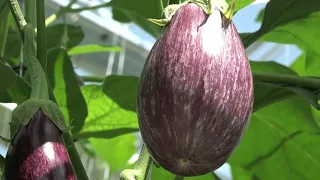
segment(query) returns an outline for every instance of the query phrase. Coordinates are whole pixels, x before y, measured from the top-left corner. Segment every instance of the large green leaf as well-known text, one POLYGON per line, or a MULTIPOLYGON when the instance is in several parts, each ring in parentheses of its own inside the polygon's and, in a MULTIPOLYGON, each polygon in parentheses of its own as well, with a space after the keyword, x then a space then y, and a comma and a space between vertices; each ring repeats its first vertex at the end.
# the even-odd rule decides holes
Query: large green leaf
MULTIPOLYGON (((235 153, 229 161, 232 167, 239 168, 248 171, 247 175, 251 174, 261 179, 288 179, 292 180, 299 179, 317 179, 320 168, 320 144, 320 139, 318 133, 319 129, 311 113, 310 106, 304 101, 297 98, 293 98, 268 106, 252 115, 248 129, 235 153)), ((234 172, 233 177, 239 175, 234 172)), ((243 175, 243 172, 238 174, 243 175)))
POLYGON ((2 0, 1 2, 0 0, 0 21, 1 23, 4 19, 2 18, 7 18, 7 14, 9 13, 9 8, 7 4, 7 1, 6 0, 2 0))
POLYGON ((47 71, 50 83, 54 91, 55 96, 58 104, 64 115, 65 119, 69 122, 71 121, 71 125, 74 126, 71 133, 76 133, 80 131, 88 114, 87 106, 84 98, 81 91, 76 78, 72 63, 65 49, 60 48, 50 51, 48 55, 47 71))
POLYGON ((7 65, 0 59, 0 83, 1 81, 0 89, 0 93, 7 90, 7 88, 11 86, 16 80, 16 73, 7 65))
POLYGON ((116 46, 107 46, 95 44, 90 44, 86 45, 78 46, 74 47, 68 51, 68 54, 71 56, 85 54, 95 53, 104 52, 109 52, 111 51, 116 52, 121 51, 121 48, 116 46))
POLYGON ((140 27, 155 37, 158 37, 162 28, 152 23, 147 20, 147 18, 161 18, 162 13, 163 5, 161 0, 138 0, 134 1, 118 0, 112 0, 110 4, 113 8, 113 18, 118 21, 123 22, 128 22, 132 21, 139 25, 140 27))
MULTIPOLYGON (((320 11, 320 1, 316 0, 307 0, 303 1, 299 0, 279 0, 275 1, 270 1, 267 5, 265 9, 262 23, 261 27, 257 32, 244 35, 242 37, 243 42, 246 47, 254 42, 260 38, 264 35, 270 32, 274 29, 281 26, 289 24, 291 22, 302 19, 308 17, 314 13, 320 11)), ((278 36, 276 37, 282 38, 282 36, 278 36)))
POLYGON ((306 71, 304 75, 320 75, 320 73, 318 70, 320 67, 320 63, 317 62, 320 56, 320 50, 318 47, 320 46, 320 42, 317 37, 318 35, 318 30, 316 30, 320 28, 319 20, 320 22, 320 12, 317 13, 314 13, 307 18, 303 19, 297 20, 293 22, 275 29, 263 37, 263 40, 275 42, 279 43, 292 44, 296 44, 305 51, 304 59, 299 61, 301 62, 304 61, 304 63, 300 64, 300 68, 304 67, 302 68, 306 71))
POLYGON ((0 102, 7 103, 15 103, 20 104, 30 98, 31 90, 31 86, 25 80, 18 76, 15 82, 6 90, 8 91, 2 92, 0 94, 0 102))
MULTIPOLYGON (((81 89, 87 104, 88 108, 88 116, 86 120, 82 130, 74 136, 83 137, 111 138, 119 135, 133 132, 138 130, 138 122, 136 112, 132 110, 129 102, 129 106, 123 106, 122 102, 128 97, 127 93, 131 93, 130 89, 126 89, 127 86, 126 81, 124 83, 114 82, 113 85, 108 84, 108 92, 107 96, 104 92, 103 86, 99 85, 90 85, 82 86, 81 89), (116 98, 120 98, 123 97, 124 99, 119 101, 119 105, 115 100, 119 100, 116 98), (110 98, 113 97, 114 99, 110 98)), ((108 82, 108 80, 105 81, 108 82)))
POLYGON ((98 139, 90 138, 89 140, 98 156, 99 156, 109 164, 110 168, 110 173, 113 173, 121 170, 128 166, 128 161, 136 151, 136 149, 134 145, 136 138, 134 134, 127 134, 111 139, 98 139))
POLYGON ((278 26, 286 24, 291 21, 295 21, 295 20, 304 18, 315 12, 320 11, 320 1, 316 0, 303 0, 305 1, 297 0, 278 0, 276 1, 270 1, 267 5, 264 14, 262 25, 260 31, 264 33, 268 32, 278 26))
MULTIPOLYGON (((77 45, 81 42, 84 37, 84 33, 81 27, 70 25, 58 24, 56 25, 47 27, 46 29, 47 39, 47 49, 50 49, 59 48, 61 44, 61 40, 63 36, 64 31, 64 27, 67 27, 67 33, 69 40, 67 43, 67 48, 71 48, 77 45)), ((18 31, 13 31, 15 30, 10 29, 8 33, 6 44, 6 49, 3 59, 11 65, 14 66, 14 65, 18 65, 19 61, 16 60, 20 56, 22 43, 20 35, 18 31)))
POLYGON ((103 92, 111 99, 118 104, 121 108, 133 111, 136 112, 137 93, 139 81, 139 77, 129 76, 123 76, 111 75, 106 77, 103 83, 103 92))
MULTIPOLYGON (((256 111, 266 106, 276 102, 284 99, 293 95, 293 93, 289 90, 281 87, 277 87, 272 85, 258 82, 255 82, 254 85, 254 111, 256 111)), ((253 72, 277 73, 281 73, 288 74, 296 75, 296 73, 290 69, 274 62, 255 62, 251 61, 250 63, 252 71, 253 72)), ((254 80, 255 81, 255 77, 254 80)))
POLYGON ((20 56, 22 44, 21 38, 18 31, 14 31, 11 29, 10 28, 7 35, 6 48, 4 54, 3 59, 12 66, 18 65, 18 63, 17 58, 20 56))

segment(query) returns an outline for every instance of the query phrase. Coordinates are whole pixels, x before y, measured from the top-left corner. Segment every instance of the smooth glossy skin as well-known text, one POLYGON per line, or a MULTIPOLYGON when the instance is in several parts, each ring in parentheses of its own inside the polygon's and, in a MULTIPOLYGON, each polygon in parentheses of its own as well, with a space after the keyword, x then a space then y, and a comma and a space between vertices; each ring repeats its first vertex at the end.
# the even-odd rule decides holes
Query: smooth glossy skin
POLYGON ((236 148, 247 125, 251 114, 253 103, 253 86, 251 69, 244 48, 234 24, 227 21, 223 21, 220 12, 216 10, 209 16, 196 4, 190 3, 181 7, 167 26, 149 54, 141 78, 138 95, 138 110, 139 124, 143 140, 155 161, 172 173, 184 176, 192 176, 205 174, 215 170, 227 161, 236 148))
POLYGON ((6 159, 6 164, 2 180, 72 180, 76 180, 69 157, 61 136, 61 132, 45 114, 40 109, 32 118, 27 126, 20 126, 20 128, 9 148, 6 159))

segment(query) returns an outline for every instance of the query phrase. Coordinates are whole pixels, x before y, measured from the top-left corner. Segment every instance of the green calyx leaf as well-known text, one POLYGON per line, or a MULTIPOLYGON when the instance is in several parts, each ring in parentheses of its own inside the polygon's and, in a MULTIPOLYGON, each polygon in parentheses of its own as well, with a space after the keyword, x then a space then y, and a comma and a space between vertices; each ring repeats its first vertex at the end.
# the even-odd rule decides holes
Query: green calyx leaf
POLYGON ((184 5, 188 3, 188 1, 185 2, 180 4, 172 4, 168 6, 165 8, 163 13, 164 17, 163 19, 153 19, 149 18, 148 20, 160 26, 164 26, 168 24, 171 20, 173 16, 178 9, 184 5))
POLYGON ((17 132, 21 124, 22 125, 27 126, 31 119, 36 113, 40 108, 46 116, 48 116, 57 127, 63 132, 67 132, 70 128, 66 128, 65 123, 65 121, 62 113, 58 106, 53 101, 49 100, 42 100, 34 98, 31 98, 21 104, 16 108, 13 110, 12 115, 12 121, 10 122, 10 126, 11 138, 13 138, 17 132))
POLYGON ((206 14, 210 15, 211 14, 213 9, 216 8, 229 20, 231 20, 234 12, 236 0, 232 0, 228 6, 228 3, 224 0, 189 0, 179 4, 173 4, 169 5, 164 9, 163 14, 164 18, 162 19, 153 19, 149 18, 148 20, 160 26, 164 26, 168 24, 171 20, 174 15, 179 8, 189 3, 194 3, 196 4, 204 10, 206 14))

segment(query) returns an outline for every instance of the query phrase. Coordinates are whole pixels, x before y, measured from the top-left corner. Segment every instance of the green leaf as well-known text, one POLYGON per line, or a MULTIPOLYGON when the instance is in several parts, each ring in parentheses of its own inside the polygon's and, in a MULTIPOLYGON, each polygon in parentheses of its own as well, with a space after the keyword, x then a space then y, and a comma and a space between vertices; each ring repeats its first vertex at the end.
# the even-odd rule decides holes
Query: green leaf
POLYGON ((118 21, 124 23, 128 23, 132 21, 133 22, 139 26, 148 33, 157 38, 160 35, 161 31, 161 27, 147 20, 148 17, 143 16, 140 14, 136 12, 131 11, 126 9, 121 9, 115 8, 112 10, 113 14, 113 18, 118 21))
POLYGON ((0 60, 0 81, 1 83, 0 88, 0 92, 2 92, 6 90, 16 81, 16 74, 9 66, 5 64, 0 60))
POLYGON ((303 70, 303 75, 310 75, 319 76, 320 74, 319 70, 320 66, 320 63, 317 62, 320 57, 320 48, 319 50, 320 43, 317 39, 318 33, 317 29, 320 28, 319 22, 320 20, 320 12, 314 13, 307 18, 295 21, 291 23, 281 27, 275 29, 271 32, 267 34, 262 39, 266 41, 278 42, 276 43, 296 44, 306 52, 299 59, 299 66, 295 66, 295 69, 300 68, 299 71, 300 75, 303 70))
POLYGON ((2 18, 7 18, 7 14, 9 13, 9 8, 7 4, 7 1, 3 0, 1 1, 0 2, 0 21, 1 23, 4 19, 2 18))
POLYGON ((9 29, 7 36, 6 46, 3 58, 6 62, 12 66, 18 65, 19 62, 16 59, 20 56, 22 44, 21 38, 18 31, 13 31, 9 29))
POLYGON ((111 75, 106 77, 103 83, 103 92, 111 99, 115 102, 122 108, 127 110, 136 111, 137 95, 138 91, 139 79, 138 77, 130 76, 123 76, 111 75))
POLYGON ((139 131, 139 128, 118 128, 116 129, 105 130, 97 131, 81 132, 83 133, 73 135, 74 138, 89 138, 93 137, 98 138, 110 139, 121 135, 135 132, 139 131))
MULTIPOLYGON (((74 135, 81 137, 83 133, 84 136, 89 134, 93 137, 97 136, 99 138, 103 137, 107 138, 110 137, 111 132, 117 132, 116 134, 132 132, 132 129, 138 129, 138 123, 137 116, 134 109, 130 111, 131 105, 127 106, 119 105, 115 100, 121 97, 126 98, 128 92, 130 95, 130 86, 128 90, 123 87, 127 86, 127 82, 121 83, 114 82, 112 86, 108 85, 110 89, 106 90, 110 92, 114 99, 105 94, 102 85, 90 85, 82 86, 81 89, 87 104, 88 108, 88 116, 82 129, 79 133, 74 135), (128 107, 126 109, 122 107, 128 107), (112 94, 113 92, 117 94, 112 94), (127 131, 122 131, 125 129, 127 131)), ((122 102, 126 101, 120 101, 120 105, 122 102)))
MULTIPOLYGON (((320 168, 319 164, 320 156, 319 145, 320 139, 318 133, 319 129, 312 115, 309 105, 304 101, 298 98, 291 98, 266 107, 257 112, 252 115, 249 126, 239 146, 234 154, 229 161, 232 167, 239 167, 252 173, 260 179, 317 179, 320 168)), ((238 176, 234 172, 233 176, 238 176)))
POLYGON ((303 1, 297 0, 279 0, 275 1, 270 1, 267 5, 265 9, 263 20, 260 31, 265 33, 281 25, 287 24, 289 22, 304 18, 315 12, 320 11, 320 1, 316 0, 307 0, 303 1))
MULTIPOLYGON (((304 1, 296 0, 278 0, 276 1, 269 1, 265 9, 262 23, 261 27, 256 33, 247 34, 243 40, 244 45, 246 47, 254 42, 264 35, 270 32, 274 29, 281 26, 291 24, 289 23, 297 20, 301 20, 308 17, 312 14, 316 12, 320 11, 320 1, 316 0, 308 0, 304 1)), ((278 38, 282 38, 282 36, 277 36, 278 38)), ((300 30, 300 34, 303 34, 300 30)))
MULTIPOLYGON (((154 167, 153 165, 151 175, 152 176, 152 180, 162 180, 166 179, 167 180, 172 180, 177 176, 164 169, 159 167, 158 169, 155 165, 154 167)), ((184 180, 215 180, 215 179, 212 173, 208 173, 208 174, 200 176, 190 177, 184 177, 184 180)))
POLYGON ((30 98, 31 91, 31 87, 29 83, 28 83, 19 76, 17 76, 17 78, 15 82, 4 92, 0 92, 0 102, 7 103, 17 103, 18 105, 22 103, 30 98))
POLYGON ((52 87, 58 104, 61 110, 62 111, 67 122, 71 122, 71 126, 74 126, 71 133, 76 133, 80 131, 88 114, 87 106, 84 98, 81 91, 76 78, 72 63, 67 53, 64 48, 60 48, 49 52, 48 55, 47 71, 49 80, 52 87))
POLYGON ((59 48, 62 42, 61 42, 64 32, 65 26, 67 29, 67 33, 69 41, 67 43, 67 47, 68 49, 73 47, 77 45, 81 42, 84 37, 84 33, 81 27, 68 24, 58 24, 56 25, 47 27, 46 29, 47 45, 47 49, 58 48, 59 48))
POLYGON ((117 52, 123 50, 120 47, 116 46, 109 46, 94 44, 90 44, 86 45, 78 46, 74 47, 68 51, 68 54, 71 56, 85 54, 95 53, 104 52, 111 52, 109 51, 117 52))
POLYGON ((158 37, 160 33, 161 29, 162 28, 148 21, 147 22, 147 18, 161 18, 163 8, 164 8, 161 0, 138 0, 134 1, 120 0, 112 0, 110 4, 113 8, 113 18, 118 21, 123 22, 128 22, 128 20, 130 20, 137 24, 149 33, 155 37, 158 37))
MULTIPOLYGON (((320 57, 320 52, 319 48, 317 48, 320 44, 315 37, 319 35, 317 29, 320 27, 318 23, 320 19, 320 12, 310 14, 307 18, 299 19, 280 27, 276 28, 272 31, 263 36, 263 40, 275 42, 280 43, 291 44, 295 44, 305 51, 295 62, 292 67, 301 75, 310 76, 320 76, 319 67, 320 69, 320 63, 317 62, 320 57)), ((311 105, 318 109, 319 109, 319 105, 317 101, 318 100, 315 93, 313 92, 303 90, 303 92, 298 89, 294 90, 294 92, 310 100, 311 105)))
POLYGON ((320 104, 318 102, 319 99, 317 95, 318 95, 318 92, 314 92, 309 90, 297 87, 291 88, 292 87, 288 87, 286 88, 298 95, 302 97, 307 100, 310 104, 318 110, 320 110, 320 104))
POLYGON ((98 139, 90 138, 89 140, 98 156, 100 157, 107 162, 110 166, 110 173, 115 173, 113 172, 119 171, 123 169, 128 165, 128 161, 136 151, 134 144, 136 140, 136 138, 134 134, 127 134, 111 139, 98 139))
MULTIPOLYGON (((236 12, 247 6, 256 0, 237 0, 236 3, 235 7, 235 11, 233 12, 236 12)), ((233 0, 227 0, 228 4, 229 3, 233 0)))
MULTIPOLYGON (((254 82, 254 110, 252 111, 256 111, 266 106, 276 102, 284 99, 293 95, 293 93, 289 90, 281 87, 277 87, 269 84, 254 82)), ((255 62, 251 61, 250 63, 252 72, 257 72, 276 73, 280 73, 296 75, 296 73, 290 69, 274 62, 255 62)))

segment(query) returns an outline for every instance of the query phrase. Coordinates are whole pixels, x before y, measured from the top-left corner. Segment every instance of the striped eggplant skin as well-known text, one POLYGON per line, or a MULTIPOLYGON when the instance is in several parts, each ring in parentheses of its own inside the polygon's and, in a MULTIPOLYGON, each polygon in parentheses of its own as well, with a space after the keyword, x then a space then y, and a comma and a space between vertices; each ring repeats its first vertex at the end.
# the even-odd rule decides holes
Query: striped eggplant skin
POLYGON ((10 145, 7 153, 4 173, 1 180, 72 180, 76 180, 70 160, 62 138, 62 133, 54 123, 45 115, 41 109, 32 117, 32 118, 27 126, 21 125, 18 131, 10 145))
POLYGON ((215 8, 209 17, 197 4, 189 3, 178 9, 170 23, 165 27, 161 35, 153 47, 144 66, 139 85, 137 107, 140 131, 144 142, 154 160, 165 169, 175 174, 183 176, 193 176, 202 175, 214 171, 225 163, 236 149, 247 126, 252 112, 253 102, 253 84, 250 66, 245 50, 235 26, 232 21, 224 21, 224 16, 215 8))

